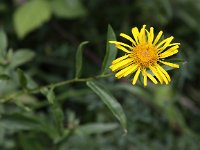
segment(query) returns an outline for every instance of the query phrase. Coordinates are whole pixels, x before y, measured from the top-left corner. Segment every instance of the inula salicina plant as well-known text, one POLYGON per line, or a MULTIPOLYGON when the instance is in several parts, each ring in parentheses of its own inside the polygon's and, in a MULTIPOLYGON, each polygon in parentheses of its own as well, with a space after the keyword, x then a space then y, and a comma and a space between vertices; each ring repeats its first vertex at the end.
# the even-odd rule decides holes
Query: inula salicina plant
POLYGON ((0 5, 0 150, 122 150, 200 150, 199 124, 200 120, 199 83, 199 47, 200 31, 198 27, 200 10, 198 6, 198 0, 164 0, 156 0, 152 1, 146 0, 133 1, 128 0, 23 0, 1 0, 0 5))

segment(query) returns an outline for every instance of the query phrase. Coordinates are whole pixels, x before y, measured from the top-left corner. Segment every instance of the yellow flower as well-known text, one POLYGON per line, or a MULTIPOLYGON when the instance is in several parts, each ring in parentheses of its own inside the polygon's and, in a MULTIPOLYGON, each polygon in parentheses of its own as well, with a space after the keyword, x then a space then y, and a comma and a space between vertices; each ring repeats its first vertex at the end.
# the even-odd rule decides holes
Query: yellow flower
POLYGON ((161 37, 163 33, 161 30, 156 37, 154 34, 154 29, 152 26, 149 31, 145 29, 146 25, 143 25, 143 26, 140 31, 139 31, 137 27, 132 28, 132 30, 133 38, 123 33, 120 34, 120 36, 128 40, 133 44, 129 45, 122 42, 114 41, 108 41, 111 43, 115 44, 116 47, 126 53, 125 54, 125 55, 114 60, 111 65, 110 68, 112 71, 117 72, 115 76, 118 78, 125 77, 130 74, 136 72, 133 78, 132 84, 135 85, 140 74, 140 72, 143 76, 144 87, 145 86, 147 86, 147 78, 148 78, 155 84, 159 83, 157 82, 168 84, 171 80, 169 75, 160 64, 162 64, 175 68, 179 68, 179 65, 165 61, 166 58, 178 53, 178 50, 180 43, 171 43, 173 39, 173 36, 172 36, 161 41, 160 40, 161 37))

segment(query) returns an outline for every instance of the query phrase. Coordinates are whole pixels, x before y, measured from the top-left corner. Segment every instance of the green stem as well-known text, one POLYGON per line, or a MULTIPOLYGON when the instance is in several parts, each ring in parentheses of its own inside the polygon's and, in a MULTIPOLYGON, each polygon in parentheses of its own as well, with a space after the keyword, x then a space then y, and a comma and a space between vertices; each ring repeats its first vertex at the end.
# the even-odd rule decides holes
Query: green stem
POLYGON ((10 96, 0 101, 0 103, 4 103, 12 100, 15 99, 15 98, 25 94, 26 93, 39 93, 41 89, 46 88, 55 88, 68 84, 78 82, 84 82, 93 80, 101 78, 105 78, 110 76, 113 74, 104 74, 102 75, 98 75, 93 77, 83 78, 79 78, 79 79, 77 78, 69 80, 67 80, 59 82, 56 83, 43 86, 32 89, 29 89, 27 92, 27 90, 25 91, 23 90, 13 94, 13 95, 10 96))

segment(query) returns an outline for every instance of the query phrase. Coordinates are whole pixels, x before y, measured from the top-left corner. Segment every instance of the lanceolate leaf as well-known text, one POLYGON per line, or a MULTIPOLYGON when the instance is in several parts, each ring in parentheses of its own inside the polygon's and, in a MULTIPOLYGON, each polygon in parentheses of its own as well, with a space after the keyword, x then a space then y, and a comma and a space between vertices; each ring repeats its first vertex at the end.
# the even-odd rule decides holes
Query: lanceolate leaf
POLYGON ((76 131, 77 134, 84 135, 96 134, 101 133, 108 132, 114 130, 118 127, 118 124, 116 123, 89 123, 91 124, 86 124, 79 127, 76 131))
POLYGON ((104 74, 108 71, 109 67, 111 64, 111 63, 115 58, 117 54, 117 50, 114 44, 110 44, 109 41, 112 40, 116 40, 116 37, 114 32, 111 26, 109 24, 108 26, 107 37, 107 41, 106 52, 102 66, 102 74, 104 74))
POLYGON ((92 81, 88 81, 87 84, 87 86, 91 88, 101 99, 103 101, 113 114, 119 121, 125 132, 126 132, 126 124, 127 126, 126 118, 125 114, 119 102, 107 91, 100 85, 99 84, 92 81))
POLYGON ((3 30, 0 29, 0 57, 4 56, 3 57, 5 56, 5 54, 7 46, 7 39, 6 35, 3 30))
POLYGON ((77 51, 76 56, 76 72, 75 77, 78 78, 80 77, 82 68, 82 64, 83 50, 83 46, 87 44, 89 42, 87 41, 81 43, 80 44, 77 51))

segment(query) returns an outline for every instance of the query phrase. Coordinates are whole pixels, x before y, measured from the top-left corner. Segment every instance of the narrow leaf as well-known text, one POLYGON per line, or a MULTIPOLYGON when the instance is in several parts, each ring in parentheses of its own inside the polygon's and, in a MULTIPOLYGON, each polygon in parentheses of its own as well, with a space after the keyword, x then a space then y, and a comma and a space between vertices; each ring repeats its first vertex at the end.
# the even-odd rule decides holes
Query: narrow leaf
POLYGON ((39 120, 36 118, 29 116, 22 115, 22 114, 15 113, 13 114, 3 114, 0 119, 0 126, 7 129, 14 130, 28 130, 32 129, 36 130, 41 129, 41 125, 39 120))
POLYGON ((76 72, 75 77, 78 78, 80 77, 82 68, 82 64, 83 50, 83 46, 87 44, 89 42, 87 41, 81 43, 80 44, 77 51, 76 56, 76 72))
POLYGON ((103 101, 113 114, 119 121, 125 132, 125 133, 127 132, 126 127, 127 123, 126 121, 126 117, 124 112, 123 109, 118 101, 100 85, 99 84, 92 81, 88 81, 87 84, 87 86, 91 88, 101 99, 103 101))
POLYGON ((115 59, 117 54, 117 50, 114 44, 110 44, 109 41, 114 40, 115 42, 116 38, 115 34, 111 26, 109 24, 108 26, 107 37, 107 41, 106 52, 102 66, 102 74, 104 74, 108 71, 109 67, 114 59, 115 59))
POLYGON ((21 69, 18 69, 17 72, 18 72, 19 82, 22 88, 23 87, 25 89, 27 89, 27 82, 28 84, 27 79, 24 73, 21 69))
POLYGON ((5 32, 2 30, 0 30, 0 56, 3 57, 5 56, 7 45, 7 38, 5 32))
POLYGON ((118 127, 118 124, 114 123, 92 123, 84 125, 80 126, 77 130, 76 128, 76 133, 79 134, 84 135, 97 134, 107 132, 114 130, 118 127))

